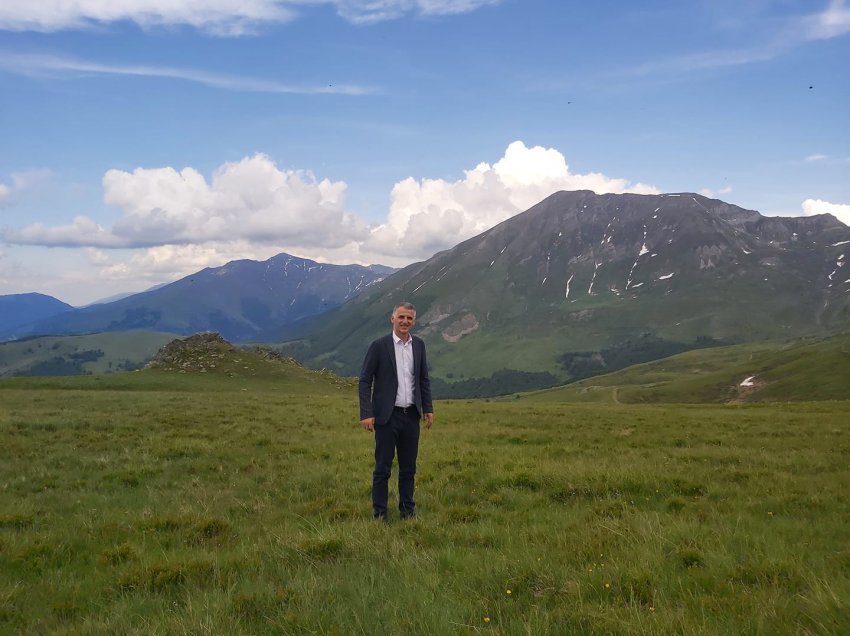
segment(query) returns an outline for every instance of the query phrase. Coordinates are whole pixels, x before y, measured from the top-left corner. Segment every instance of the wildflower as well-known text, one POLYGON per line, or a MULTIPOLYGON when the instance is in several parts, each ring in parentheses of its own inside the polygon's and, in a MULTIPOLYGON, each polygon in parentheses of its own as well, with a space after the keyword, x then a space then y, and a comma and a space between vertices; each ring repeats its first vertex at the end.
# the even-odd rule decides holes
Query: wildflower
POLYGON ((491 620, 489 616, 485 616, 483 620, 484 620, 485 623, 489 623, 491 620))
POLYGON ((506 593, 507 595, 511 595, 512 594, 512 590, 510 589, 506 589, 506 593))
POLYGON ((610 583, 605 583, 605 588, 610 588, 610 583))

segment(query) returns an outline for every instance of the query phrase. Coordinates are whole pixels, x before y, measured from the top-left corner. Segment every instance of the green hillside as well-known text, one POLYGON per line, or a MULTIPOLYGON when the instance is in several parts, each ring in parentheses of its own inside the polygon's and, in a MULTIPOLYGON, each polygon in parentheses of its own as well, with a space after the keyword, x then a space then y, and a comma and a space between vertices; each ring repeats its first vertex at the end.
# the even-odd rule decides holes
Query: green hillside
POLYGON ((29 375, 37 376, 97 374, 132 370, 142 367, 165 344, 175 338, 175 334, 156 332, 132 331, 120 333, 102 333, 78 336, 53 336, 39 337, 4 343, 0 343, 0 377, 29 375))
POLYGON ((850 399, 850 332, 838 336, 723 347, 691 351, 661 360, 637 365, 609 374, 598 376, 559 388, 527 394, 521 398, 535 401, 572 402, 667 403, 704 403, 839 400, 850 399))
MULTIPOLYGON (((291 358, 284 358, 274 351, 262 347, 239 348, 225 341, 217 334, 195 334, 185 339, 172 339, 154 355, 148 355, 148 367, 132 373, 86 374, 81 377, 68 374, 54 376, 6 378, 0 381, 0 388, 60 390, 159 391, 198 392, 268 392, 287 391, 310 395, 324 395, 353 390, 354 380, 347 378, 341 378, 327 371, 304 368, 291 358)), ((63 337, 56 340, 65 340, 73 337, 63 337)))

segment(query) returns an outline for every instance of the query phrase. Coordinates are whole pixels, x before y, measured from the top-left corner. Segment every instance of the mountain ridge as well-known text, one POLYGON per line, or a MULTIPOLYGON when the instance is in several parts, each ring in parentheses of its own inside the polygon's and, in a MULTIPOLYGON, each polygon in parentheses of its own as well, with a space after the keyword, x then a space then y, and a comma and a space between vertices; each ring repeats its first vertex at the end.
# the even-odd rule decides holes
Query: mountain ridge
MULTIPOLYGON (((839 275, 845 262, 842 245, 850 240, 850 229, 832 216, 770 217, 694 193, 597 195, 589 191, 558 192, 520 214, 425 261, 408 266, 337 309, 317 318, 310 329, 282 334, 289 350, 310 364, 328 366, 343 374, 356 374, 364 344, 389 328, 386 316, 395 301, 408 300, 419 308, 418 333, 427 339, 435 377, 445 390, 462 381, 486 378, 500 371, 514 372, 517 383, 522 384, 522 374, 547 372, 546 382, 565 382, 578 377, 563 359, 576 356, 591 360, 630 341, 645 349, 643 362, 667 350, 672 343, 684 350, 709 342, 727 344, 840 329, 850 323, 849 282, 839 275)), ((612 370, 605 360, 596 360, 598 373, 612 370)))
POLYGON ((336 265, 326 264, 281 253, 265 261, 235 260, 218 267, 206 268, 172 283, 112 302, 75 309, 55 318, 46 318, 0 334, 8 339, 37 335, 69 335, 110 331, 149 330, 185 335, 205 331, 217 331, 230 340, 238 342, 251 340, 270 328, 320 313, 345 301, 360 289, 395 271, 385 266, 336 265))
POLYGON ((36 292, 29 293, 4 295, 0 296, 0 332, 13 329, 29 323, 51 317, 74 309, 72 306, 54 297, 36 292))

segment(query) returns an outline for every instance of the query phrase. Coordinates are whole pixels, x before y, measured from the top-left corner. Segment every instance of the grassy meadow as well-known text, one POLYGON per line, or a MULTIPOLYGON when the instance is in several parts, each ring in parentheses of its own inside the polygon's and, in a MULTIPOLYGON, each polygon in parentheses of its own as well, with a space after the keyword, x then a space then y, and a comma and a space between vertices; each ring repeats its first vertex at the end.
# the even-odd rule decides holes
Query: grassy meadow
POLYGON ((0 380, 0 634, 838 634, 850 632, 850 475, 850 402, 718 406, 692 405, 559 404, 522 400, 438 402, 435 427, 422 435, 417 495, 419 518, 382 524, 370 520, 371 436, 358 426, 355 385, 318 373, 244 354, 205 374, 150 371, 100 376, 0 380))

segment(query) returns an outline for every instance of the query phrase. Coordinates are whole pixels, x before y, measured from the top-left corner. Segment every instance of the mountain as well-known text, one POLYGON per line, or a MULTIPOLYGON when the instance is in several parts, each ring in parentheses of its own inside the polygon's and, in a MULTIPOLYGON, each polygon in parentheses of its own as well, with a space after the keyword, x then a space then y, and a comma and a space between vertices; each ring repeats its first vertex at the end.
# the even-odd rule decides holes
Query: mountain
POLYGON ((113 302, 85 307, 5 332, 6 337, 23 337, 33 335, 62 335, 117 331, 146 330, 186 335, 204 331, 217 331, 224 337, 235 342, 249 341, 271 329, 321 313, 340 304, 395 270, 383 266, 335 265, 323 264, 282 253, 266 261, 239 260, 214 268, 208 268, 173 283, 113 302))
POLYGON ((388 315, 394 303, 407 299, 418 307, 417 332, 427 340, 436 393, 439 397, 492 395, 549 386, 698 348, 846 329, 850 324, 850 274, 844 252, 850 249, 850 229, 829 214, 799 218, 769 217, 717 200, 690 193, 656 195, 606 194, 579 191, 556 193, 525 212, 426 261, 408 266, 302 330, 282 332, 288 351, 312 365, 329 367, 342 374, 356 374, 368 341, 389 330, 388 315))
POLYGON ((70 311, 73 307, 53 297, 37 293, 6 295, 0 296, 0 332, 10 330, 25 324, 52 317, 70 311))

